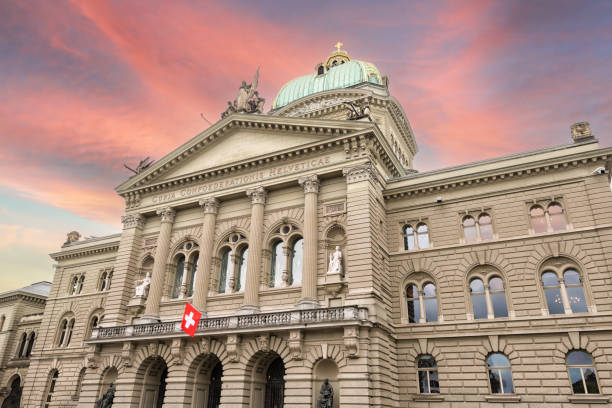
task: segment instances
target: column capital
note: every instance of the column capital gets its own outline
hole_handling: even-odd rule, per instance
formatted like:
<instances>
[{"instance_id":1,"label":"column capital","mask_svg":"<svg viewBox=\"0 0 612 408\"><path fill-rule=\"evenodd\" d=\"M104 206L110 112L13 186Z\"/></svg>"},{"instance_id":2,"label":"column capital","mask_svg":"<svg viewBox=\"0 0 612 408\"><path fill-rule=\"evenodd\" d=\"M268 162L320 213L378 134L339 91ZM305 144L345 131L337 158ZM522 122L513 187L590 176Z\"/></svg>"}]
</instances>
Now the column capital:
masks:
<instances>
[{"instance_id":1,"label":"column capital","mask_svg":"<svg viewBox=\"0 0 612 408\"><path fill-rule=\"evenodd\" d=\"M123 224L123 229L140 228L144 228L145 218L142 214L130 214L121 217L121 221Z\"/></svg>"},{"instance_id":2,"label":"column capital","mask_svg":"<svg viewBox=\"0 0 612 408\"><path fill-rule=\"evenodd\" d=\"M313 193L317 194L319 191L320 182L319 181L317 175L313 174L311 175L303 176L298 178L298 182L304 189L304 193Z\"/></svg>"},{"instance_id":3,"label":"column capital","mask_svg":"<svg viewBox=\"0 0 612 408\"><path fill-rule=\"evenodd\" d=\"M213 197L209 197L209 198L200 199L198 203L204 209L204 213L208 213L215 214L218 212L218 208L220 203L219 200Z\"/></svg>"},{"instance_id":4,"label":"column capital","mask_svg":"<svg viewBox=\"0 0 612 408\"><path fill-rule=\"evenodd\" d=\"M251 203L254 204L265 204L267 193L265 189L263 187L259 186L260 187L250 188L252 189L247 189L246 193L251 199Z\"/></svg>"},{"instance_id":5,"label":"column capital","mask_svg":"<svg viewBox=\"0 0 612 408\"><path fill-rule=\"evenodd\" d=\"M161 215L161 221L162 223L166 222L173 223L176 212L170 207L162 207L164 208L157 209L156 213L157 215Z\"/></svg>"},{"instance_id":6,"label":"column capital","mask_svg":"<svg viewBox=\"0 0 612 408\"><path fill-rule=\"evenodd\" d=\"M364 163L353 167L347 168L343 168L343 175L346 177L347 183L353 183L368 180L375 182L379 180L377 172L371 162L366 162Z\"/></svg>"}]
</instances>

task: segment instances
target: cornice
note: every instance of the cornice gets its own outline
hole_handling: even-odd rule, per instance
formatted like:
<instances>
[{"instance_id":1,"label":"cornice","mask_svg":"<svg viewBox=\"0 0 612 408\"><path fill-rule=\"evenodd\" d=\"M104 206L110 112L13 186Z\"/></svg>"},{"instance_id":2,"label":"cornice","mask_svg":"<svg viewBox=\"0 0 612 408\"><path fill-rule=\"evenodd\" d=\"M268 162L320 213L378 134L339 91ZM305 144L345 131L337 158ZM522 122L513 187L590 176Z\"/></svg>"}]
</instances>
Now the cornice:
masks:
<instances>
[{"instance_id":1,"label":"cornice","mask_svg":"<svg viewBox=\"0 0 612 408\"><path fill-rule=\"evenodd\" d=\"M186 187L193 183L204 181L211 181L218 177L225 177L244 170L251 170L260 166L295 158L308 157L332 149L342 148L345 152L347 160L357 157L361 157L365 154L373 154L387 169L392 176L398 177L404 174L404 170L398 160L391 152L391 148L375 123L369 122L361 122L352 129L341 127L334 130L320 128L319 131L328 132L331 137L318 141L280 151L273 154L269 154L184 175L169 180L165 180L156 184L146 185L129 190L121 194L129 204L127 208L133 208L139 206L141 197L145 194L156 192L160 192L173 187ZM343 125L347 123L344 121L335 121Z\"/></svg>"},{"instance_id":2,"label":"cornice","mask_svg":"<svg viewBox=\"0 0 612 408\"><path fill-rule=\"evenodd\" d=\"M578 166L607 160L612 153L612 149L600 149L591 151L525 163L494 169L480 171L470 174L419 183L393 188L392 184L408 180L391 180L386 184L390 187L384 190L383 195L386 200L439 192L445 190L468 187L478 184L492 183L507 179L526 177ZM443 171L436 173L443 174ZM417 173L416 177L421 176Z\"/></svg>"},{"instance_id":3,"label":"cornice","mask_svg":"<svg viewBox=\"0 0 612 408\"><path fill-rule=\"evenodd\" d=\"M38 304L42 304L44 305L47 299L46 297L39 297L32 294L28 294L24 292L19 292L0 298L0 303L7 303L13 301L19 300L23 300L29 302Z\"/></svg>"},{"instance_id":4,"label":"cornice","mask_svg":"<svg viewBox=\"0 0 612 408\"><path fill-rule=\"evenodd\" d=\"M80 248L76 248L72 250L58 252L50 254L51 258L57 261L75 258L85 256L117 251L119 247L119 241L113 241L113 242Z\"/></svg>"}]
</instances>

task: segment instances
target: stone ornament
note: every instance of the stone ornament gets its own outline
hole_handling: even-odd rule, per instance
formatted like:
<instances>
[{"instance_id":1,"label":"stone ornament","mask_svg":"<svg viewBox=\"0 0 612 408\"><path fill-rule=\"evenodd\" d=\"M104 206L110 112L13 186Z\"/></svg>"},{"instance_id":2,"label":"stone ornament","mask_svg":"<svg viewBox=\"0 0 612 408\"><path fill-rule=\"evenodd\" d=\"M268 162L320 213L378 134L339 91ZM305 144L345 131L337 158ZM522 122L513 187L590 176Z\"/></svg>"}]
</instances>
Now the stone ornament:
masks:
<instances>
[{"instance_id":1,"label":"stone ornament","mask_svg":"<svg viewBox=\"0 0 612 408\"><path fill-rule=\"evenodd\" d=\"M371 111L369 105L365 103L361 103L355 101L351 102L343 102L347 107L347 120L356 120L364 118L370 118Z\"/></svg>"},{"instance_id":2,"label":"stone ornament","mask_svg":"<svg viewBox=\"0 0 612 408\"><path fill-rule=\"evenodd\" d=\"M344 327L344 344L347 356L347 357L351 359L358 358L359 346L359 342L358 327Z\"/></svg>"},{"instance_id":3,"label":"stone ornament","mask_svg":"<svg viewBox=\"0 0 612 408\"><path fill-rule=\"evenodd\" d=\"M250 188L252 189L247 189L246 193L251 199L251 203L254 204L265 204L266 198L267 198L267 194L266 190L262 187L260 186L261 187Z\"/></svg>"},{"instance_id":4,"label":"stone ornament","mask_svg":"<svg viewBox=\"0 0 612 408\"><path fill-rule=\"evenodd\" d=\"M101 399L99 399L96 403L96 408L108 408L112 407L113 402L115 394L115 388L113 383L112 382L109 386L109 387Z\"/></svg>"},{"instance_id":5,"label":"stone ornament","mask_svg":"<svg viewBox=\"0 0 612 408\"><path fill-rule=\"evenodd\" d=\"M68 245L72 243L76 242L81 238L81 234L79 232L75 231L70 231L72 232L67 233L67 237L65 242L64 245Z\"/></svg>"},{"instance_id":6,"label":"stone ornament","mask_svg":"<svg viewBox=\"0 0 612 408\"><path fill-rule=\"evenodd\" d=\"M166 222L170 223L174 221L174 219L176 212L170 207L163 207L165 208L158 209L156 212L157 215L161 215L161 221L162 223Z\"/></svg>"},{"instance_id":7,"label":"stone ornament","mask_svg":"<svg viewBox=\"0 0 612 408\"><path fill-rule=\"evenodd\" d=\"M327 274L342 274L343 270L342 265L342 253L339 246L336 246L334 253L330 254L328 269Z\"/></svg>"},{"instance_id":8,"label":"stone ornament","mask_svg":"<svg viewBox=\"0 0 612 408\"><path fill-rule=\"evenodd\" d=\"M239 362L240 348L240 338L237 334L228 335L226 343L226 349L230 362Z\"/></svg>"},{"instance_id":9,"label":"stone ornament","mask_svg":"<svg viewBox=\"0 0 612 408\"><path fill-rule=\"evenodd\" d=\"M317 408L333 408L333 398L334 394L333 387L329 383L329 379L325 378L321 387L319 395L317 402Z\"/></svg>"},{"instance_id":10,"label":"stone ornament","mask_svg":"<svg viewBox=\"0 0 612 408\"><path fill-rule=\"evenodd\" d=\"M571 126L571 136L574 141L578 141L579 140L593 137L593 134L591 133L590 126L589 122L584 121L575 123Z\"/></svg>"},{"instance_id":11,"label":"stone ornament","mask_svg":"<svg viewBox=\"0 0 612 408\"><path fill-rule=\"evenodd\" d=\"M143 215L139 214L129 214L131 215L126 215L121 217L121 221L123 224L123 228L125 229L138 228L143 228L145 223L145 218Z\"/></svg>"},{"instance_id":12,"label":"stone ornament","mask_svg":"<svg viewBox=\"0 0 612 408\"><path fill-rule=\"evenodd\" d=\"M139 297L146 298L148 297L149 288L151 283L151 273L149 272L148 271L144 279L136 281L135 293L135 297Z\"/></svg>"},{"instance_id":13,"label":"stone ornament","mask_svg":"<svg viewBox=\"0 0 612 408\"><path fill-rule=\"evenodd\" d=\"M343 169L343 175L346 177L347 183L353 183L362 181L369 180L374 182L379 180L377 173L374 167L370 161L365 163L354 167Z\"/></svg>"},{"instance_id":14,"label":"stone ornament","mask_svg":"<svg viewBox=\"0 0 612 408\"><path fill-rule=\"evenodd\" d=\"M289 342L288 340L289 349L293 359L298 361L303 359L303 335L301 330L291 330L289 336Z\"/></svg>"},{"instance_id":15,"label":"stone ornament","mask_svg":"<svg viewBox=\"0 0 612 408\"><path fill-rule=\"evenodd\" d=\"M304 193L315 193L315 194L319 192L319 188L320 184L317 175L312 174L314 175L303 176L298 178L298 182L304 189Z\"/></svg>"},{"instance_id":16,"label":"stone ornament","mask_svg":"<svg viewBox=\"0 0 612 408\"><path fill-rule=\"evenodd\" d=\"M264 352L269 352L270 350L270 341L269 336L264 334L265 335L261 335L256 338L259 350L263 351Z\"/></svg>"},{"instance_id":17,"label":"stone ornament","mask_svg":"<svg viewBox=\"0 0 612 408\"><path fill-rule=\"evenodd\" d=\"M265 99L259 96L258 92L256 89L258 85L259 73L259 69L258 67L252 83L247 85L246 81L242 81L242 85L240 86L238 94L234 102L228 101L228 106L225 111L221 115L222 119L234 113L256 113L260 114L263 113L263 107L265 103Z\"/></svg>"},{"instance_id":18,"label":"stone ornament","mask_svg":"<svg viewBox=\"0 0 612 408\"><path fill-rule=\"evenodd\" d=\"M215 214L218 212L219 204L219 200L213 197L208 198L200 199L198 203L202 208L203 206L204 213L208 213Z\"/></svg>"}]
</instances>

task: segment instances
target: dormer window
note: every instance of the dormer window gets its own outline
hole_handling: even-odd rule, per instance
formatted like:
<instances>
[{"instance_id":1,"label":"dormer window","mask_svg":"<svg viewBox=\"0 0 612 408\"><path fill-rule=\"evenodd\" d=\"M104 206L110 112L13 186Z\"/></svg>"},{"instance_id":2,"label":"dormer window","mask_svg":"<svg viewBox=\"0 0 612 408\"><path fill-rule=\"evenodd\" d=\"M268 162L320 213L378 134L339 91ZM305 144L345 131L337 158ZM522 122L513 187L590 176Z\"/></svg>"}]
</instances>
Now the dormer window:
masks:
<instances>
[{"instance_id":1,"label":"dormer window","mask_svg":"<svg viewBox=\"0 0 612 408\"><path fill-rule=\"evenodd\" d=\"M323 65L319 65L317 69L317 75L323 75L325 72L324 66Z\"/></svg>"}]
</instances>

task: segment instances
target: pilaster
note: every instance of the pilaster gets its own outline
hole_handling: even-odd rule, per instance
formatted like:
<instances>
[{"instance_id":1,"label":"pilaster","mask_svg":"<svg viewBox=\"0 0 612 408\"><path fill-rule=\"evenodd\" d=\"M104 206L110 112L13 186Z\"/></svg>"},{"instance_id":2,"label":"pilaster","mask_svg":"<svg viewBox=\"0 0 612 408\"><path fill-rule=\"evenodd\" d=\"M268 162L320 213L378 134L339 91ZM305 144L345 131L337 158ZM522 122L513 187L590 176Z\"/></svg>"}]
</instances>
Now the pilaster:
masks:
<instances>
[{"instance_id":1,"label":"pilaster","mask_svg":"<svg viewBox=\"0 0 612 408\"><path fill-rule=\"evenodd\" d=\"M199 200L199 204L203 209L202 238L200 244L200 252L198 261L195 290L193 301L195 307L205 315L207 304L207 298L209 290L212 261L212 254L214 243L214 235L219 202L216 198L211 197Z\"/></svg>"},{"instance_id":2,"label":"pilaster","mask_svg":"<svg viewBox=\"0 0 612 408\"><path fill-rule=\"evenodd\" d=\"M145 217L140 214L130 214L122 217L123 229L117 254L114 266L112 286L107 296L104 317L100 323L100 327L118 326L126 323L127 307L131 296L132 286L138 271L138 262L142 245L142 232L145 222Z\"/></svg>"}]
</instances>

